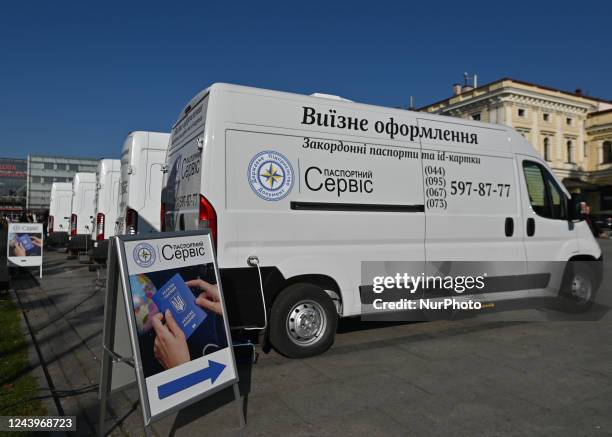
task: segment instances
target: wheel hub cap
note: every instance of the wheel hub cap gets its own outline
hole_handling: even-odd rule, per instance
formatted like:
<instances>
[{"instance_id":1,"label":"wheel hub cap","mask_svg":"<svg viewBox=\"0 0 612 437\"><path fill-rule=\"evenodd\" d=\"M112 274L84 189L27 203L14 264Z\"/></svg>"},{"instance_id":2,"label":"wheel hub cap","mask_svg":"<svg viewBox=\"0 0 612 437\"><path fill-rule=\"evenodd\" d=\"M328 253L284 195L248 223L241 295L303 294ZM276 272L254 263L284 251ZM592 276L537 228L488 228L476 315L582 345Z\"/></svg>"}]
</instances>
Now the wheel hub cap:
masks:
<instances>
[{"instance_id":1,"label":"wheel hub cap","mask_svg":"<svg viewBox=\"0 0 612 437\"><path fill-rule=\"evenodd\" d=\"M572 295L580 302L586 302L590 300L591 296L591 286L590 281L583 277L578 275L574 277L572 284Z\"/></svg>"},{"instance_id":2,"label":"wheel hub cap","mask_svg":"<svg viewBox=\"0 0 612 437\"><path fill-rule=\"evenodd\" d=\"M313 301L302 301L295 305L288 314L287 325L287 329L289 336L294 343L301 345L311 344L316 342L325 329L326 323L325 313L320 305Z\"/></svg>"}]
</instances>

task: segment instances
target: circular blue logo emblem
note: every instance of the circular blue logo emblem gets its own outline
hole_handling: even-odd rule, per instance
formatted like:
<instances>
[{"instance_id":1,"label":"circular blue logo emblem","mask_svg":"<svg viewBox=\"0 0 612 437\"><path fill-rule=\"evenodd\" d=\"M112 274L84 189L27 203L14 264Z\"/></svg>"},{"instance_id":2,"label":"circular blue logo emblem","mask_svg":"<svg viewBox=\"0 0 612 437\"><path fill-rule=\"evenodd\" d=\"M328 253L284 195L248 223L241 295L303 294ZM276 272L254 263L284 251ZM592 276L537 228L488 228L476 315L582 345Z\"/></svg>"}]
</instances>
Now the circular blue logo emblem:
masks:
<instances>
[{"instance_id":1,"label":"circular blue logo emblem","mask_svg":"<svg viewBox=\"0 0 612 437\"><path fill-rule=\"evenodd\" d=\"M156 257L155 250L150 244L142 242L136 245L133 251L133 258L135 263L141 267L146 268L152 266L155 261Z\"/></svg>"},{"instance_id":2,"label":"circular blue logo emblem","mask_svg":"<svg viewBox=\"0 0 612 437\"><path fill-rule=\"evenodd\" d=\"M277 152L271 151L265 151L259 153L252 158L247 169L247 178L252 189L257 196L268 201L277 201L282 199L290 193L293 186L294 180L293 169L288 159L283 155Z\"/></svg>"}]
</instances>

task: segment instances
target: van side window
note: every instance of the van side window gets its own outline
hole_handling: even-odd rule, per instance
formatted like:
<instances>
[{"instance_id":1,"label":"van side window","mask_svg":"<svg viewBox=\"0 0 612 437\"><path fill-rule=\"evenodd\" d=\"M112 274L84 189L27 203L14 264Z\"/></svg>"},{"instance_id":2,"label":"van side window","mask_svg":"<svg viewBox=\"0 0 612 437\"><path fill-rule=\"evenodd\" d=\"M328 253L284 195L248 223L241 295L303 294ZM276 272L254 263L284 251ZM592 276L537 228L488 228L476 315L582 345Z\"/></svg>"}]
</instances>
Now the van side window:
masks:
<instances>
[{"instance_id":1,"label":"van side window","mask_svg":"<svg viewBox=\"0 0 612 437\"><path fill-rule=\"evenodd\" d=\"M559 187L553 177L544 167L534 162L528 161L523 161L523 169L529 196L530 203L534 211L540 216L552 219L559 219L563 220L567 218L565 196L564 192Z\"/></svg>"}]
</instances>

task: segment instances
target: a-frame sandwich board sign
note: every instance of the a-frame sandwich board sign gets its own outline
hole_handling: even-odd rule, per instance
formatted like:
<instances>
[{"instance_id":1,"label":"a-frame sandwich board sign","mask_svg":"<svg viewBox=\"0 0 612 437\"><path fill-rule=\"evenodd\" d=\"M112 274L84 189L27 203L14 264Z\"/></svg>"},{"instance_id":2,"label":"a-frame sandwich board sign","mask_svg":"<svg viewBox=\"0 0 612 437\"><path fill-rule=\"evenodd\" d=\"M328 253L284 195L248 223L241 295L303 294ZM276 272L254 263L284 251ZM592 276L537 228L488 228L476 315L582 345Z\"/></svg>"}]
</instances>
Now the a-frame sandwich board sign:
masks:
<instances>
[{"instance_id":1,"label":"a-frame sandwich board sign","mask_svg":"<svg viewBox=\"0 0 612 437\"><path fill-rule=\"evenodd\" d=\"M104 436L107 401L109 395L137 384L145 432L149 434L149 425L161 418L233 384L242 427L245 423L238 386L238 379L227 314L218 268L210 235L206 230L193 232L148 234L144 236L118 236L110 238L104 316L103 351L99 394L100 402L99 434Z\"/></svg>"}]
</instances>

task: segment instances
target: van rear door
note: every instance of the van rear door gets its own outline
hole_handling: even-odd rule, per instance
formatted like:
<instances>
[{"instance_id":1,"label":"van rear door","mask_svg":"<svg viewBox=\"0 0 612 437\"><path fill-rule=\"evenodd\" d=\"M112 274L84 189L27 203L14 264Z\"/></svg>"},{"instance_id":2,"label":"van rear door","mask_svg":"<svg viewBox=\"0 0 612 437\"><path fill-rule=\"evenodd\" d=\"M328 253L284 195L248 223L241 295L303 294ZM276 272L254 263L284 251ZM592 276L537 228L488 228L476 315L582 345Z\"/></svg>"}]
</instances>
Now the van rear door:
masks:
<instances>
[{"instance_id":1,"label":"van rear door","mask_svg":"<svg viewBox=\"0 0 612 437\"><path fill-rule=\"evenodd\" d=\"M130 144L129 146L124 148L121 159L120 180L118 190L118 210L115 231L115 235L121 235L125 233L125 218L128 202L130 174L130 160L132 145ZM131 135L126 142L131 140Z\"/></svg>"},{"instance_id":2,"label":"van rear door","mask_svg":"<svg viewBox=\"0 0 612 437\"><path fill-rule=\"evenodd\" d=\"M144 188L142 196L144 205L139 211L138 221L139 219L138 230L139 233L145 233L156 232L160 230L160 196L162 187L163 173L162 171L165 158L165 151L149 148L142 151L144 164L142 170L146 172L146 179L144 182Z\"/></svg>"},{"instance_id":3,"label":"van rear door","mask_svg":"<svg viewBox=\"0 0 612 437\"><path fill-rule=\"evenodd\" d=\"M82 193L82 197L79 214L79 220L78 224L82 229L82 234L90 234L94 228L93 224L94 222L95 208L96 182L85 184Z\"/></svg>"},{"instance_id":4,"label":"van rear door","mask_svg":"<svg viewBox=\"0 0 612 437\"><path fill-rule=\"evenodd\" d=\"M186 108L183 116L173 127L168 147L166 183L162 192L162 201L165 214L165 224L166 230L194 230L200 228L199 213L200 197L202 193L204 180L201 173L205 154L210 145L205 143L205 137L204 133L208 101L208 93L198 102Z\"/></svg>"},{"instance_id":5,"label":"van rear door","mask_svg":"<svg viewBox=\"0 0 612 437\"><path fill-rule=\"evenodd\" d=\"M65 232L69 232L70 219L71 209L71 201L72 199L70 190L66 192L60 192L57 202L57 217L54 217L54 225L56 231Z\"/></svg>"}]
</instances>

